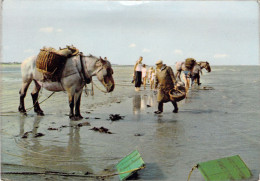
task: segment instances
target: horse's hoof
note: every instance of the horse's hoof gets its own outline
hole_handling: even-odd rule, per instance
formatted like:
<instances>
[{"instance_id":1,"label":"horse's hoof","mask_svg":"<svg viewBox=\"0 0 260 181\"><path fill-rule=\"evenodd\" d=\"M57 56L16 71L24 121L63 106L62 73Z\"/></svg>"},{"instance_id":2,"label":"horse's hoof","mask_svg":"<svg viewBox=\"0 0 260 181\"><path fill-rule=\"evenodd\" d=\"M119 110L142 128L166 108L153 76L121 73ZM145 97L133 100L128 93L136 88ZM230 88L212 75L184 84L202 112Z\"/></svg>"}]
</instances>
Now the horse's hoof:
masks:
<instances>
[{"instance_id":1,"label":"horse's hoof","mask_svg":"<svg viewBox=\"0 0 260 181\"><path fill-rule=\"evenodd\" d=\"M79 115L75 115L75 117L77 117L81 119L83 118L80 114Z\"/></svg>"},{"instance_id":2,"label":"horse's hoof","mask_svg":"<svg viewBox=\"0 0 260 181\"><path fill-rule=\"evenodd\" d=\"M174 113L178 113L178 109L174 109L173 112Z\"/></svg>"},{"instance_id":3,"label":"horse's hoof","mask_svg":"<svg viewBox=\"0 0 260 181\"><path fill-rule=\"evenodd\" d=\"M18 111L21 113L26 113L26 112L25 108L19 107L18 106Z\"/></svg>"},{"instance_id":4,"label":"horse's hoof","mask_svg":"<svg viewBox=\"0 0 260 181\"><path fill-rule=\"evenodd\" d=\"M157 114L161 114L163 112L158 110L153 113Z\"/></svg>"},{"instance_id":5,"label":"horse's hoof","mask_svg":"<svg viewBox=\"0 0 260 181\"><path fill-rule=\"evenodd\" d=\"M40 116L44 116L44 115L43 111L41 111L36 113L38 114L36 115Z\"/></svg>"},{"instance_id":6,"label":"horse's hoof","mask_svg":"<svg viewBox=\"0 0 260 181\"><path fill-rule=\"evenodd\" d=\"M74 120L77 121L82 119L84 118L80 115L78 115L74 117Z\"/></svg>"},{"instance_id":7,"label":"horse's hoof","mask_svg":"<svg viewBox=\"0 0 260 181\"><path fill-rule=\"evenodd\" d=\"M20 111L21 115L27 116L27 112L21 112Z\"/></svg>"},{"instance_id":8,"label":"horse's hoof","mask_svg":"<svg viewBox=\"0 0 260 181\"><path fill-rule=\"evenodd\" d=\"M74 116L69 118L73 121L78 121L82 119L82 118Z\"/></svg>"}]
</instances>

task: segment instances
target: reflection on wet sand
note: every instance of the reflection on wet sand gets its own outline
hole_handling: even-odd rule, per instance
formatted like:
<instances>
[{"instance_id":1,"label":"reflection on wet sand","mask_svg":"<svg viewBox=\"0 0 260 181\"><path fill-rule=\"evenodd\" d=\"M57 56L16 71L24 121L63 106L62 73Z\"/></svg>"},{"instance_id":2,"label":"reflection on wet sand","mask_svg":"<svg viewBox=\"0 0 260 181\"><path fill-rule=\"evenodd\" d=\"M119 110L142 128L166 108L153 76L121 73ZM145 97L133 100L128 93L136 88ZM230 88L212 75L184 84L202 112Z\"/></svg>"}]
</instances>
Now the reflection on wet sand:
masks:
<instances>
[{"instance_id":1,"label":"reflection on wet sand","mask_svg":"<svg viewBox=\"0 0 260 181\"><path fill-rule=\"evenodd\" d=\"M35 115L33 124L33 128L30 135L25 139L21 139L17 142L17 146L21 148L21 154L23 159L22 161L23 165L40 167L49 169L54 170L56 169L65 171L70 172L74 170L80 170L84 172L91 172L91 170L87 164L85 159L83 158L84 152L80 146L80 127L73 127L72 123L70 123L68 141L67 146L59 143L57 147L53 141L48 141L52 139L47 137L51 136L47 134L49 131L42 137L35 137L35 135L39 134L40 127L43 117ZM20 123L20 135L24 135L24 126L25 118L21 116Z\"/></svg>"},{"instance_id":2,"label":"reflection on wet sand","mask_svg":"<svg viewBox=\"0 0 260 181\"><path fill-rule=\"evenodd\" d=\"M137 94L139 95L134 95L133 100L133 113L136 114L140 113L141 105L141 95Z\"/></svg>"},{"instance_id":3,"label":"reflection on wet sand","mask_svg":"<svg viewBox=\"0 0 260 181\"><path fill-rule=\"evenodd\" d=\"M135 115L146 109L148 107L153 107L156 103L157 105L156 99L156 95L154 93L150 92L151 93L141 95L139 94L134 95L133 100L133 112Z\"/></svg>"}]
</instances>

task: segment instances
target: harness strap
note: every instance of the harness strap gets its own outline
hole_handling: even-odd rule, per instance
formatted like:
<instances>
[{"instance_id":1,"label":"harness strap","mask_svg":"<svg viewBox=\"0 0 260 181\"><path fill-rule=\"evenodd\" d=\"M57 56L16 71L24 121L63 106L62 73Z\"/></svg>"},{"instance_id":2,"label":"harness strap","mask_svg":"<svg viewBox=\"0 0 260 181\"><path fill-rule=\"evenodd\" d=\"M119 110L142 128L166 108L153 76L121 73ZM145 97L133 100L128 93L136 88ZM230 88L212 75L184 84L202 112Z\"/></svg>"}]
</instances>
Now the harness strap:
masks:
<instances>
[{"instance_id":1,"label":"harness strap","mask_svg":"<svg viewBox=\"0 0 260 181\"><path fill-rule=\"evenodd\" d=\"M91 82L91 79L89 75L87 76L89 77L86 77L86 73L84 67L82 57L83 57L81 53L80 56L81 69L82 75L83 73L84 83L85 81L87 85L88 84Z\"/></svg>"}]
</instances>

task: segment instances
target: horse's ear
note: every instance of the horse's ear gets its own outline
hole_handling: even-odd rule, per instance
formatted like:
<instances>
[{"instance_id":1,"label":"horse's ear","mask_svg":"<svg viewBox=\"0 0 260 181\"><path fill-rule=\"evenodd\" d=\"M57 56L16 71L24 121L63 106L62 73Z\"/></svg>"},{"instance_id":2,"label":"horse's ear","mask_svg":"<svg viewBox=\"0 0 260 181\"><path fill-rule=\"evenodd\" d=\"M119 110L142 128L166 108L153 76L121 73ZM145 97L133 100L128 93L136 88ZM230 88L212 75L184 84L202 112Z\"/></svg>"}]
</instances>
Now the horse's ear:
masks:
<instances>
[{"instance_id":1,"label":"horse's ear","mask_svg":"<svg viewBox=\"0 0 260 181\"><path fill-rule=\"evenodd\" d=\"M106 63L106 60L105 60L100 56L99 60L100 59L103 65L104 64Z\"/></svg>"},{"instance_id":2,"label":"horse's ear","mask_svg":"<svg viewBox=\"0 0 260 181\"><path fill-rule=\"evenodd\" d=\"M210 64L207 62L206 60L206 64Z\"/></svg>"}]
</instances>

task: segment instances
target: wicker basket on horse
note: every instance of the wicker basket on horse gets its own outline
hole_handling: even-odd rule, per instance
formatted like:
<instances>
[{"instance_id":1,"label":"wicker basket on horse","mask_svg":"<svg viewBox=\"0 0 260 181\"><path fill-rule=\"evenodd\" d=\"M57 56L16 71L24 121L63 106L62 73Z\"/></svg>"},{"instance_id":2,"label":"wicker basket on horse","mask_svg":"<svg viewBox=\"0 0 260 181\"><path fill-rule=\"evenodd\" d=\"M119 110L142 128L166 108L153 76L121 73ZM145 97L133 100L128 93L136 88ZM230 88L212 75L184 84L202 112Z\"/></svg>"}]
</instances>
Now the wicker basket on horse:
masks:
<instances>
[{"instance_id":1,"label":"wicker basket on horse","mask_svg":"<svg viewBox=\"0 0 260 181\"><path fill-rule=\"evenodd\" d=\"M39 72L43 72L42 73L50 76L56 74L58 71L58 69L64 66L66 60L66 56L61 55L55 52L54 49L41 49L39 54L38 54L36 62L36 66Z\"/></svg>"},{"instance_id":2,"label":"wicker basket on horse","mask_svg":"<svg viewBox=\"0 0 260 181\"><path fill-rule=\"evenodd\" d=\"M180 102L179 101L183 100L186 96L185 88L184 90L180 90L177 88L172 89L169 93L170 99L172 101Z\"/></svg>"},{"instance_id":3,"label":"wicker basket on horse","mask_svg":"<svg viewBox=\"0 0 260 181\"><path fill-rule=\"evenodd\" d=\"M191 58L187 58L185 61L185 67L189 68L187 69L192 69L196 61L195 59Z\"/></svg>"}]
</instances>

